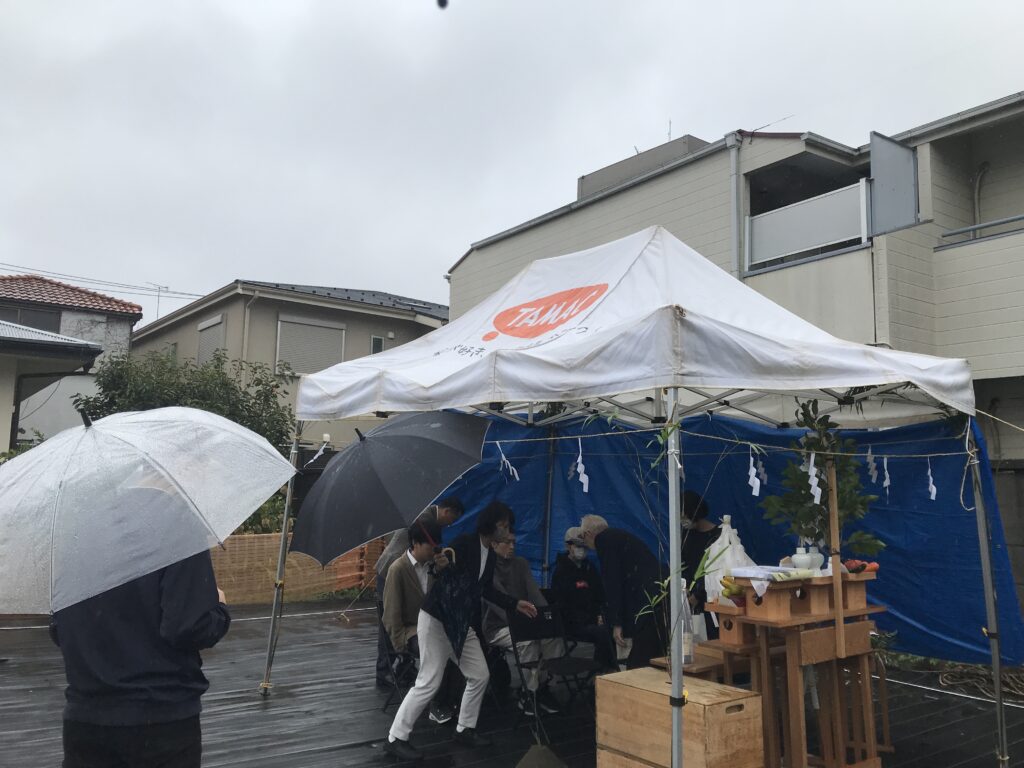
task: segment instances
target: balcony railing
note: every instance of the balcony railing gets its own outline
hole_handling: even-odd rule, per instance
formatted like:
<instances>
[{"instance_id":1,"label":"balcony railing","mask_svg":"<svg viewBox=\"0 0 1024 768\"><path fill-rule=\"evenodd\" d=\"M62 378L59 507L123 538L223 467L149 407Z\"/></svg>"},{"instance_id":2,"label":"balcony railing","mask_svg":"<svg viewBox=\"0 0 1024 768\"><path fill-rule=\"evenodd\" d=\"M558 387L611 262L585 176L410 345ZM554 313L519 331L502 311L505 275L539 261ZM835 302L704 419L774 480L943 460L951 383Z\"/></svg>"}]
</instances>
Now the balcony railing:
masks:
<instances>
[{"instance_id":1,"label":"balcony railing","mask_svg":"<svg viewBox=\"0 0 1024 768\"><path fill-rule=\"evenodd\" d=\"M814 255L827 251L831 245L837 248L857 242L867 242L869 238L869 212L868 181L863 179L856 184L755 216L747 217L746 252L748 268L756 268L778 260L802 254Z\"/></svg>"}]
</instances>

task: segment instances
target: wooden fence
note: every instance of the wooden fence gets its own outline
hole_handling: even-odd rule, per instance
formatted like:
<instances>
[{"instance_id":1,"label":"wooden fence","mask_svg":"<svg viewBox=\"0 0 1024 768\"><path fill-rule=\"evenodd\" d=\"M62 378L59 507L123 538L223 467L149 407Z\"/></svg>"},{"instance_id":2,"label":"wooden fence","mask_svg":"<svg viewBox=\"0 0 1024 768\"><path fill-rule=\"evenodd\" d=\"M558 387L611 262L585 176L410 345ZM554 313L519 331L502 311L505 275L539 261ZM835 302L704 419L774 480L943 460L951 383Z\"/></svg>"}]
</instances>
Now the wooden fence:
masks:
<instances>
[{"instance_id":1,"label":"wooden fence","mask_svg":"<svg viewBox=\"0 0 1024 768\"><path fill-rule=\"evenodd\" d=\"M228 537L223 548L218 547L211 550L213 565L219 587L224 590L229 604L270 604L273 600L280 541L280 534L239 534ZM367 544L335 561L325 568L307 555L289 553L286 564L284 596L286 602L317 599L329 593L348 588L366 589L366 594L372 599L374 592L375 565L387 541L382 539Z\"/></svg>"}]
</instances>

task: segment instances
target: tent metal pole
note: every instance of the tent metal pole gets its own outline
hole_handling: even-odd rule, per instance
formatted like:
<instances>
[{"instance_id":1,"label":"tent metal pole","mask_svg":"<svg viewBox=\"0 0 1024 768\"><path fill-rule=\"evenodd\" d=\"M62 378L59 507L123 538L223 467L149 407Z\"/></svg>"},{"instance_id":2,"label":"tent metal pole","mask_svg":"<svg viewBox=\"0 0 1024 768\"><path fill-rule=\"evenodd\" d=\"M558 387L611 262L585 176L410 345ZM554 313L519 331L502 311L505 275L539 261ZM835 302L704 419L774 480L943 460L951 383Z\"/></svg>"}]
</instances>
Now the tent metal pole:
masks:
<instances>
[{"instance_id":1,"label":"tent metal pole","mask_svg":"<svg viewBox=\"0 0 1024 768\"><path fill-rule=\"evenodd\" d=\"M270 679L281 615L283 608L283 591L288 542L288 527L293 498L295 475L294 473L288 482L282 525L279 554L275 583L275 588L268 639L264 677L259 687L259 694L265 697L269 695L271 687ZM299 437L301 433L301 422L297 422L289 457L292 467L297 469Z\"/></svg>"},{"instance_id":2,"label":"tent metal pole","mask_svg":"<svg viewBox=\"0 0 1024 768\"><path fill-rule=\"evenodd\" d=\"M985 596L987 627L982 630L989 639L996 709L997 735L997 765L1004 768L1009 764L1008 748L1004 701L1001 676L1001 657L998 618L998 604L991 555L991 535L987 513L985 509L980 460L977 455L978 446L974 438L973 432L969 432L969 445L975 508L979 540L979 547ZM973 429L973 418L969 427Z\"/></svg>"},{"instance_id":3,"label":"tent metal pole","mask_svg":"<svg viewBox=\"0 0 1024 768\"><path fill-rule=\"evenodd\" d=\"M671 691L670 702L672 709L672 768L683 768L683 638L680 624L682 599L686 599L681 588L681 537L679 471L680 438L677 419L678 389L674 387L668 389L667 409L669 434L667 444L667 457L666 467L668 483L670 558L670 585Z\"/></svg>"},{"instance_id":4,"label":"tent metal pole","mask_svg":"<svg viewBox=\"0 0 1024 768\"><path fill-rule=\"evenodd\" d=\"M555 452L555 428L551 426L548 430L549 436L549 458L544 535L544 559L542 565L542 581L545 588L550 587L551 530Z\"/></svg>"}]
</instances>

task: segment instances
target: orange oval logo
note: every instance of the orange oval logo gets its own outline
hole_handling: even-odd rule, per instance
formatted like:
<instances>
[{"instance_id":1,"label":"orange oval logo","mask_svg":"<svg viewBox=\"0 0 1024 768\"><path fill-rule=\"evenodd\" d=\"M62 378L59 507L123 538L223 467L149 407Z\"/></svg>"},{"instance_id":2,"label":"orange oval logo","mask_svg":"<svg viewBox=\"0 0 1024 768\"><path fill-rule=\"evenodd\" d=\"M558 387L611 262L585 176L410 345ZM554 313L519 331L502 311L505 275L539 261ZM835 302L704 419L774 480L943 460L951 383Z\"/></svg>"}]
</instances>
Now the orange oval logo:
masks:
<instances>
[{"instance_id":1,"label":"orange oval logo","mask_svg":"<svg viewBox=\"0 0 1024 768\"><path fill-rule=\"evenodd\" d=\"M494 325L498 332L520 338L535 338L553 330L595 304L608 289L608 283L569 289L503 310L494 319ZM499 335L493 331L483 335L483 341L489 341Z\"/></svg>"}]
</instances>

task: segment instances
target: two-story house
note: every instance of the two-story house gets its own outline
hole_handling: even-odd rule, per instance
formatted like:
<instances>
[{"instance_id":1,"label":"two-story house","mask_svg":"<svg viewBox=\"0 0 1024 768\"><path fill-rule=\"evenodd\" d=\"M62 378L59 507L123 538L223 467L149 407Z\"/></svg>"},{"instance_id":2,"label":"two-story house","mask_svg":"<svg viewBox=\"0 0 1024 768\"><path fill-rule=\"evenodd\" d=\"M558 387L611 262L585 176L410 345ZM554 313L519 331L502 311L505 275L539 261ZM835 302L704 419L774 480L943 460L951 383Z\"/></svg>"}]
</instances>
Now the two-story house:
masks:
<instances>
[{"instance_id":1,"label":"two-story house","mask_svg":"<svg viewBox=\"0 0 1024 768\"><path fill-rule=\"evenodd\" d=\"M219 349L224 350L228 358L263 363L275 368L284 362L299 376L317 372L337 363L380 352L415 339L447 322L448 307L438 304L376 291L238 280L143 327L133 336L133 355L158 350L174 355L178 360L192 359L202 365ZM305 425L303 439L316 442L324 432L331 434L333 443L349 443L359 422L342 424L322 423ZM295 385L288 392L293 406L296 389Z\"/></svg>"},{"instance_id":2,"label":"two-story house","mask_svg":"<svg viewBox=\"0 0 1024 768\"><path fill-rule=\"evenodd\" d=\"M449 272L452 314L458 316L504 283L533 259L581 250L659 224L736 277L792 311L843 339L935 355L968 358L974 373L978 407L1015 424L1024 423L1024 92L887 137L872 133L868 144L852 148L813 133L732 132L712 143L688 135L579 178L576 201L473 244ZM982 418L994 464L1004 523L1020 588L1024 583L1024 433Z\"/></svg>"},{"instance_id":3,"label":"two-story house","mask_svg":"<svg viewBox=\"0 0 1024 768\"><path fill-rule=\"evenodd\" d=\"M122 354L128 352L133 325L142 317L141 306L38 275L0 276L0 321L36 330L41 333L20 332L11 336L29 337L37 345L54 344L71 348L84 344L89 361L99 361L107 354ZM76 393L93 394L96 390L88 367L71 375L69 368L55 365L49 367L36 365L15 375L16 402L11 440L32 438L34 431L49 436L82 422L73 407L72 398Z\"/></svg>"}]
</instances>

